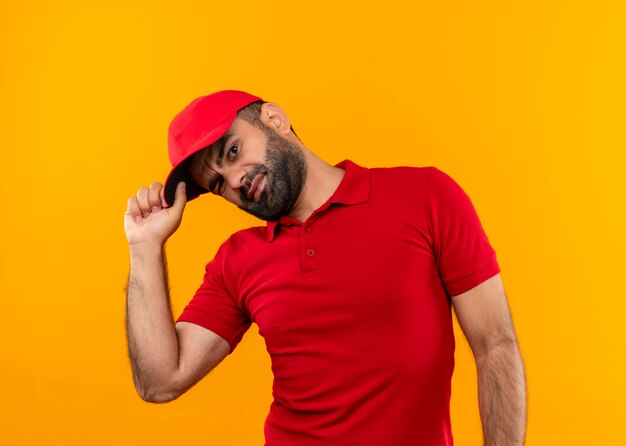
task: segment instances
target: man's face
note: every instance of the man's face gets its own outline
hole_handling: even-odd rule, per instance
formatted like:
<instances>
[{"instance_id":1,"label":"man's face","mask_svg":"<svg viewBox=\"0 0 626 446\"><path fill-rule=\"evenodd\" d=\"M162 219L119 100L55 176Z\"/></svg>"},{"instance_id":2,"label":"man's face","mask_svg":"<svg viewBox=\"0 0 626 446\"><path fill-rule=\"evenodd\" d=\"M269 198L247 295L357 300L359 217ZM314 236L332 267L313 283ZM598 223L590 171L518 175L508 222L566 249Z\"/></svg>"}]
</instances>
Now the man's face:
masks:
<instances>
[{"instance_id":1,"label":"man's face","mask_svg":"<svg viewBox=\"0 0 626 446\"><path fill-rule=\"evenodd\" d=\"M235 204L241 209L263 220L273 221L290 214L303 188L307 170L304 156L300 147L283 138L270 127L260 122L258 127L242 119L236 118L226 134L217 142L195 154L192 158L189 170L190 175L197 184Z\"/></svg>"}]
</instances>

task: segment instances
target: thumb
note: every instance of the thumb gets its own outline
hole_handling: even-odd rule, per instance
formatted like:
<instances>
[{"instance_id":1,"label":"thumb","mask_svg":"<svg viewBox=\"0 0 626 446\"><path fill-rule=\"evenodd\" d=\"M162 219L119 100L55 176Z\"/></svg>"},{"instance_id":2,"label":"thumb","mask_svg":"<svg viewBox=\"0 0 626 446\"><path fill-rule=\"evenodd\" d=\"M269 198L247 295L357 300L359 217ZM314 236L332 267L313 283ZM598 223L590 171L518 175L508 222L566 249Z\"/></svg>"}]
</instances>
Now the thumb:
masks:
<instances>
[{"instance_id":1,"label":"thumb","mask_svg":"<svg viewBox=\"0 0 626 446\"><path fill-rule=\"evenodd\" d=\"M177 185L175 192L175 197L174 202L172 208L176 210L177 212L182 214L186 204L187 200L186 190L186 186L185 182L181 181Z\"/></svg>"}]
</instances>

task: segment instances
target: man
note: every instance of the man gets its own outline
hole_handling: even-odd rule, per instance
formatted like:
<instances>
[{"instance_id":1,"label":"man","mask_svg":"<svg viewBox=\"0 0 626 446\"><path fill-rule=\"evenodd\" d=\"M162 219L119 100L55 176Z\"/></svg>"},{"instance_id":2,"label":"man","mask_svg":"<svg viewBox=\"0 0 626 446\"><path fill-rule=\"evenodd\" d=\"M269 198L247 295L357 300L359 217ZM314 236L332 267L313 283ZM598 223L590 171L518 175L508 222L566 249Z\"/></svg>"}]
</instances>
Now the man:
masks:
<instances>
[{"instance_id":1,"label":"man","mask_svg":"<svg viewBox=\"0 0 626 446\"><path fill-rule=\"evenodd\" d=\"M486 445L523 445L526 422L525 375L496 258L468 196L449 176L434 167L367 169L347 161L331 167L306 148L295 134L282 108L240 91L222 91L194 100L171 121L168 145L173 168L163 188L158 182L129 199L124 225L130 249L131 264L127 293L127 333L134 383L143 400L164 403L180 396L233 351L252 322L257 324L272 360L274 398L265 426L266 445L452 445L449 405L454 348L451 302L475 356L478 370L479 403ZM267 225L236 232L223 244L207 267L203 283L175 323L170 310L163 244L179 226L186 202L205 192L217 194L246 211L267 221Z\"/></svg>"}]
</instances>

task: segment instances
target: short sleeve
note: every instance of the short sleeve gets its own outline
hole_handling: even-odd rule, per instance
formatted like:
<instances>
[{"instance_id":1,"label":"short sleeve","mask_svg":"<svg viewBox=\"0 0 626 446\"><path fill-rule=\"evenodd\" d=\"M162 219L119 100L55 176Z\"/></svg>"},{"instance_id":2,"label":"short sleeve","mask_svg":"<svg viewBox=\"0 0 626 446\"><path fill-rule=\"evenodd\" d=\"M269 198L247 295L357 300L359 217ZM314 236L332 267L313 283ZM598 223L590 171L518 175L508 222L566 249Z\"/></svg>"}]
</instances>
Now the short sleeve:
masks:
<instances>
[{"instance_id":1,"label":"short sleeve","mask_svg":"<svg viewBox=\"0 0 626 446\"><path fill-rule=\"evenodd\" d=\"M448 175L434 166L428 178L426 189L426 204L431 226L432 245L438 269L448 295L453 296L463 293L500 272L495 251L489 241L470 198L460 186Z\"/></svg>"},{"instance_id":2,"label":"short sleeve","mask_svg":"<svg viewBox=\"0 0 626 446\"><path fill-rule=\"evenodd\" d=\"M188 322L196 324L215 332L229 342L232 353L251 324L250 320L237 304L236 300L229 292L224 280L224 264L227 248L227 241L218 251L214 259L206 265L204 278L202 283L191 300L178 318L176 322Z\"/></svg>"}]
</instances>

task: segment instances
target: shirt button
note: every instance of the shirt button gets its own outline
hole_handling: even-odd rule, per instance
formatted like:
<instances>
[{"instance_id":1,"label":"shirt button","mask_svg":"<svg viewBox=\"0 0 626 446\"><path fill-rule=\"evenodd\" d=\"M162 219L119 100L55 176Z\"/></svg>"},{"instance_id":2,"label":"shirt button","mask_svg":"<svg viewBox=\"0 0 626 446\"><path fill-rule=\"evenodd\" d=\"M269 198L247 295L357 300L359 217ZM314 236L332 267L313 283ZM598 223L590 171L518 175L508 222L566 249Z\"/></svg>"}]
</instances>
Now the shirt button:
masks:
<instances>
[{"instance_id":1,"label":"shirt button","mask_svg":"<svg viewBox=\"0 0 626 446\"><path fill-rule=\"evenodd\" d=\"M308 249L306 252L308 256L312 256L311 257L315 255L315 251L312 249Z\"/></svg>"},{"instance_id":2,"label":"shirt button","mask_svg":"<svg viewBox=\"0 0 626 446\"><path fill-rule=\"evenodd\" d=\"M310 234L312 231L313 230L309 227L305 227L305 233Z\"/></svg>"}]
</instances>

